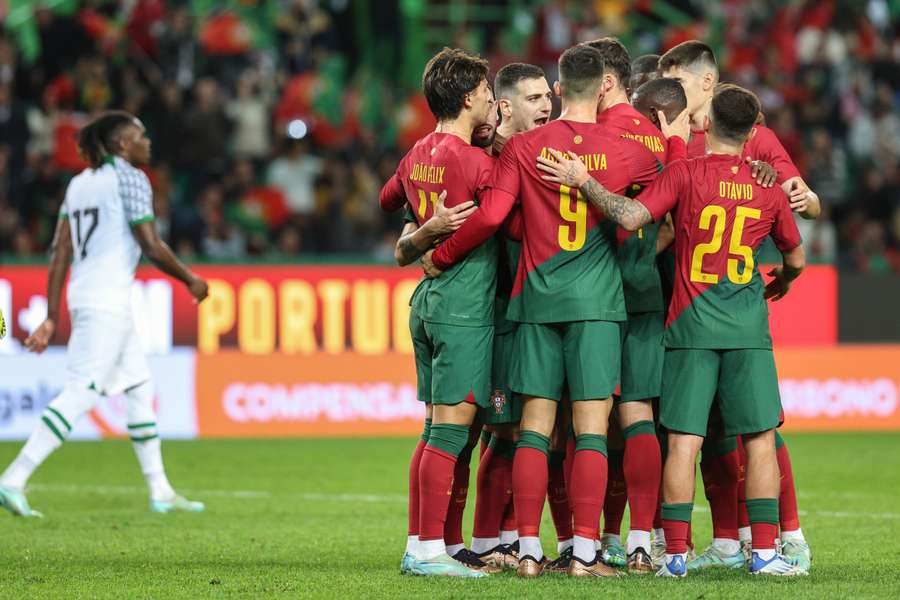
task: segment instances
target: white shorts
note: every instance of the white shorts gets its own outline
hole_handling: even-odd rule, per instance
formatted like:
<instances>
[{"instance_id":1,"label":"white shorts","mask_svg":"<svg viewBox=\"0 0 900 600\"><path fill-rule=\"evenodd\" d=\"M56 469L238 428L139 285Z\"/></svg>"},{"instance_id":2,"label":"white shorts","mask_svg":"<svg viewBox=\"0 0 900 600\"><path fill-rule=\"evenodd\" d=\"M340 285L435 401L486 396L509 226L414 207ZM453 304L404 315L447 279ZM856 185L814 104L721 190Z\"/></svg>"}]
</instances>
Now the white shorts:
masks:
<instances>
[{"instance_id":1,"label":"white shorts","mask_svg":"<svg viewBox=\"0 0 900 600\"><path fill-rule=\"evenodd\" d=\"M96 391L110 395L120 393L150 379L150 370L135 329L132 314L90 309L76 309L71 311L72 330L67 349L67 377L69 382L87 387L93 386Z\"/></svg>"}]
</instances>

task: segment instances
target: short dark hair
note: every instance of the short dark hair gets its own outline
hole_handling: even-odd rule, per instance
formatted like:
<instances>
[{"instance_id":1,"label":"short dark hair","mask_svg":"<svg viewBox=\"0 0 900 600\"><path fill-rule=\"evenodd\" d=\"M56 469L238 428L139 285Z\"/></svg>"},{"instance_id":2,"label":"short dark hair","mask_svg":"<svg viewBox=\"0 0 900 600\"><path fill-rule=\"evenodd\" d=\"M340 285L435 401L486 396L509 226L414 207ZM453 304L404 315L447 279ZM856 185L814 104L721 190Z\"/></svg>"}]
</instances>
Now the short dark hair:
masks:
<instances>
[{"instance_id":1,"label":"short dark hair","mask_svg":"<svg viewBox=\"0 0 900 600\"><path fill-rule=\"evenodd\" d=\"M659 60L658 65L659 70L663 72L672 68L680 67L688 69L698 65L710 67L718 74L718 68L714 53L710 46L698 40L689 40L677 45L662 55Z\"/></svg>"},{"instance_id":2,"label":"short dark hair","mask_svg":"<svg viewBox=\"0 0 900 600\"><path fill-rule=\"evenodd\" d=\"M650 73L658 71L658 65L660 56L656 54L648 54L637 57L631 64L632 77L641 74Z\"/></svg>"},{"instance_id":3,"label":"short dark hair","mask_svg":"<svg viewBox=\"0 0 900 600\"><path fill-rule=\"evenodd\" d=\"M602 56L605 66L605 70L613 72L618 78L620 87L626 88L629 82L631 75L631 61L629 53L623 44L616 37L605 37L585 43L585 44L598 50Z\"/></svg>"},{"instance_id":4,"label":"short dark hair","mask_svg":"<svg viewBox=\"0 0 900 600\"><path fill-rule=\"evenodd\" d=\"M499 70L496 75L494 81L494 92L497 100L510 94L514 91L516 85L521 81L531 79L545 78L545 72L538 66L524 63L514 62L506 65Z\"/></svg>"},{"instance_id":5,"label":"short dark hair","mask_svg":"<svg viewBox=\"0 0 900 600\"><path fill-rule=\"evenodd\" d=\"M461 49L445 47L428 61L423 74L422 87L431 112L439 121L458 117L464 106L465 95L470 93L480 85L481 81L487 79L489 67L486 60L475 54L469 53Z\"/></svg>"},{"instance_id":6,"label":"short dark hair","mask_svg":"<svg viewBox=\"0 0 900 600\"><path fill-rule=\"evenodd\" d=\"M604 72L605 66L602 56L598 50L585 44L580 44L569 48L563 52L558 61L561 88L563 97L568 98L581 97L598 90Z\"/></svg>"},{"instance_id":7,"label":"short dark hair","mask_svg":"<svg viewBox=\"0 0 900 600\"><path fill-rule=\"evenodd\" d=\"M113 110L102 113L80 129L78 136L78 147L86 161L94 168L100 167L106 157L114 154L115 145L124 127L129 125L138 126L137 118L128 112L119 110Z\"/></svg>"},{"instance_id":8,"label":"short dark hair","mask_svg":"<svg viewBox=\"0 0 900 600\"><path fill-rule=\"evenodd\" d=\"M755 124L761 108L760 102L754 93L734 84L718 84L715 89L711 103L710 122L710 128L716 137L735 143L743 143Z\"/></svg>"},{"instance_id":9,"label":"short dark hair","mask_svg":"<svg viewBox=\"0 0 900 600\"><path fill-rule=\"evenodd\" d=\"M649 104L660 108L665 107L666 117L670 122L680 114L687 106L687 98L682 84L674 79L660 78L646 82L633 92L632 103L636 106L644 102L649 102Z\"/></svg>"},{"instance_id":10,"label":"short dark hair","mask_svg":"<svg viewBox=\"0 0 900 600\"><path fill-rule=\"evenodd\" d=\"M659 55L653 54L647 54L639 57L632 62L631 67L631 75L627 87L630 93L631 93L645 83L658 77L658 65Z\"/></svg>"}]
</instances>

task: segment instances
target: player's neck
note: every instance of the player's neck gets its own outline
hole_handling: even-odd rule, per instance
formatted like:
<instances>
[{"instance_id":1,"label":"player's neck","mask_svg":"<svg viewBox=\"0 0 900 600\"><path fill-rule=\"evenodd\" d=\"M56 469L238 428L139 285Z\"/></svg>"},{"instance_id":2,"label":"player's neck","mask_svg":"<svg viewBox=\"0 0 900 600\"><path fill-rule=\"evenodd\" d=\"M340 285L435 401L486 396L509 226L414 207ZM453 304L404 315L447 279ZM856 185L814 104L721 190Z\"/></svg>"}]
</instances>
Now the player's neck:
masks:
<instances>
[{"instance_id":1,"label":"player's neck","mask_svg":"<svg viewBox=\"0 0 900 600\"><path fill-rule=\"evenodd\" d=\"M460 115L457 119L440 121L435 132L453 135L461 139L468 144L470 143L474 127L469 119L465 118L464 115Z\"/></svg>"},{"instance_id":2,"label":"player's neck","mask_svg":"<svg viewBox=\"0 0 900 600\"><path fill-rule=\"evenodd\" d=\"M624 90L618 88L609 94L605 95L599 104L599 112L603 112L617 105L624 104L628 104L628 99Z\"/></svg>"},{"instance_id":3,"label":"player's neck","mask_svg":"<svg viewBox=\"0 0 900 600\"><path fill-rule=\"evenodd\" d=\"M501 123L496 130L496 134L506 139L519 132L514 126L510 120L506 120Z\"/></svg>"},{"instance_id":4,"label":"player's neck","mask_svg":"<svg viewBox=\"0 0 900 600\"><path fill-rule=\"evenodd\" d=\"M690 121L691 129L695 131L702 131L704 127L704 122L710 111L712 96L710 96L697 111L691 114Z\"/></svg>"},{"instance_id":5,"label":"player's neck","mask_svg":"<svg viewBox=\"0 0 900 600\"><path fill-rule=\"evenodd\" d=\"M596 101L566 101L564 98L559 120L563 120L587 123L596 123L598 104Z\"/></svg>"},{"instance_id":6,"label":"player's neck","mask_svg":"<svg viewBox=\"0 0 900 600\"><path fill-rule=\"evenodd\" d=\"M707 131L705 138L705 142L707 154L728 155L733 155L739 157L743 155L743 144L735 144L732 142L725 141L717 137L711 131Z\"/></svg>"}]
</instances>

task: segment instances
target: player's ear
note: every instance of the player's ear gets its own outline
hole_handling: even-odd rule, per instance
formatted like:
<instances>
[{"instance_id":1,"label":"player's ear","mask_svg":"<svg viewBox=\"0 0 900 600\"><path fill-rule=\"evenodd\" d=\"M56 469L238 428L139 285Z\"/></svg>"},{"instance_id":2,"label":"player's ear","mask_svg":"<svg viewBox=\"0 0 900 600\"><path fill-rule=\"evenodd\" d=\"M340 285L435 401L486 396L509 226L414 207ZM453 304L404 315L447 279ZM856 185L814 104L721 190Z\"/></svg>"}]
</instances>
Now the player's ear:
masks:
<instances>
[{"instance_id":1,"label":"player's ear","mask_svg":"<svg viewBox=\"0 0 900 600\"><path fill-rule=\"evenodd\" d=\"M511 106L509 100L505 98L501 98L498 102L502 119L507 119L511 118Z\"/></svg>"},{"instance_id":2,"label":"player's ear","mask_svg":"<svg viewBox=\"0 0 900 600\"><path fill-rule=\"evenodd\" d=\"M555 81L553 87L554 95L558 97L561 97L561 88L559 80Z\"/></svg>"},{"instance_id":3,"label":"player's ear","mask_svg":"<svg viewBox=\"0 0 900 600\"><path fill-rule=\"evenodd\" d=\"M716 79L717 79L714 73L710 71L708 71L704 74L702 82L704 91L708 91L714 88L717 82Z\"/></svg>"}]
</instances>

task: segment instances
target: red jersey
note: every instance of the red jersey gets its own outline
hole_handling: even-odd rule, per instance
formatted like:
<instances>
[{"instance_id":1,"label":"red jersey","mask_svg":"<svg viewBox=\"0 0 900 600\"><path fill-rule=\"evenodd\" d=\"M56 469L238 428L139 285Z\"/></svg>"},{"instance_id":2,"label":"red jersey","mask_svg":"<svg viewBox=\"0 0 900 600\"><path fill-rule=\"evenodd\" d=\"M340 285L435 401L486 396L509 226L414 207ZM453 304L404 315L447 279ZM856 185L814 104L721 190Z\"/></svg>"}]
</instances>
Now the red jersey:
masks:
<instances>
[{"instance_id":1,"label":"red jersey","mask_svg":"<svg viewBox=\"0 0 900 600\"><path fill-rule=\"evenodd\" d=\"M659 178L637 198L656 221L674 209L676 273L674 289L666 324L665 343L666 347L727 349L742 348L771 348L767 305L763 297L764 284L757 268L759 247L769 234L783 253L800 245L800 235L784 193L779 187L763 188L750 176L750 168L740 156L714 154L669 164Z\"/></svg>"},{"instance_id":2,"label":"red jersey","mask_svg":"<svg viewBox=\"0 0 900 600\"><path fill-rule=\"evenodd\" d=\"M762 125L755 125L751 131L747 142L744 147L744 156L755 160L759 160L769 163L777 172L777 181L779 185L790 179L800 176L800 172L775 134L771 129ZM705 139L706 131L692 131L687 150L688 158L697 158L706 154Z\"/></svg>"},{"instance_id":3,"label":"red jersey","mask_svg":"<svg viewBox=\"0 0 900 600\"><path fill-rule=\"evenodd\" d=\"M507 317L514 321L539 323L587 320L624 320L626 316L620 275L615 256L615 227L593 208L579 191L543 180L536 162L538 156L552 158L551 149L566 153L571 150L581 158L591 175L609 189L622 193L634 182L644 186L654 179L659 170L659 162L643 145L608 133L594 123L557 120L545 126L512 136L506 143L495 169L490 193L478 211L433 254L433 261L440 267L466 252L469 245L492 233L516 202L522 210L523 245Z\"/></svg>"},{"instance_id":4,"label":"red jersey","mask_svg":"<svg viewBox=\"0 0 900 600\"><path fill-rule=\"evenodd\" d=\"M636 232L630 232L621 227L617 227L617 256L622 278L626 308L629 313L660 312L664 310L664 303L659 272L656 265L656 243L660 223L650 223ZM607 132L641 143L649 149L662 165L669 161L669 146L660 130L647 118L630 104L622 103L613 106L598 115L597 121ZM687 155L685 145L681 138L673 137L673 154L677 154L676 158L683 158ZM633 184L627 195L633 196L640 192L641 186Z\"/></svg>"},{"instance_id":5,"label":"red jersey","mask_svg":"<svg viewBox=\"0 0 900 600\"><path fill-rule=\"evenodd\" d=\"M480 190L488 186L494 161L483 149L470 145L455 135L443 133L431 133L419 141L402 160L395 174L385 185L380 194L380 204L386 210L396 210L406 203L420 226L431 217L441 192L447 190L444 206L451 207L475 199ZM423 278L414 294L412 307L423 320L457 325L484 326L493 324L497 261L496 245L491 239L436 279Z\"/></svg>"}]
</instances>

